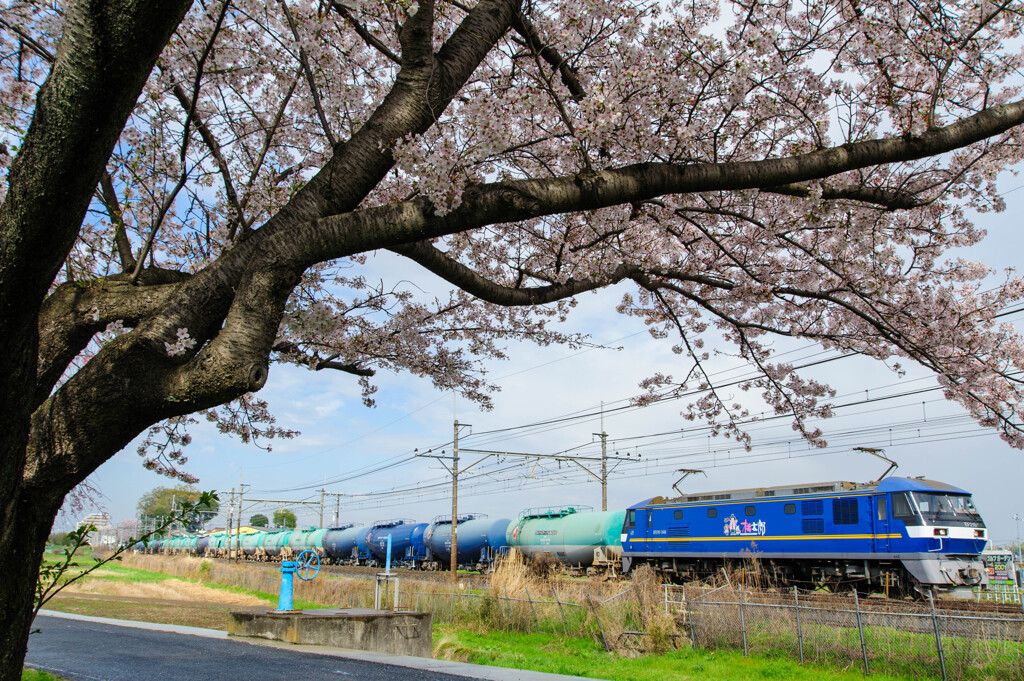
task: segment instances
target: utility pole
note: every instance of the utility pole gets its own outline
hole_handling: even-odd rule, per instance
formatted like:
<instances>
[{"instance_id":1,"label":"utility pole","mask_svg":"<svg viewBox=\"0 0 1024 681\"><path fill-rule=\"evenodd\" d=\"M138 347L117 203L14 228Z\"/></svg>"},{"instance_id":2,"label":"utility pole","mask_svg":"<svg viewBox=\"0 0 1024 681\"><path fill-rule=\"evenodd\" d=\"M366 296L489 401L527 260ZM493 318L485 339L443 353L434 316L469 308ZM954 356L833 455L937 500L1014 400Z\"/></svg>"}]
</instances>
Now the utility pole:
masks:
<instances>
[{"instance_id":1,"label":"utility pole","mask_svg":"<svg viewBox=\"0 0 1024 681\"><path fill-rule=\"evenodd\" d=\"M1016 539L1017 561L1018 568L1022 563L1022 556L1020 534L1020 523L1022 519L1021 514L1014 513L1013 518L1016 522Z\"/></svg>"},{"instance_id":2,"label":"utility pole","mask_svg":"<svg viewBox=\"0 0 1024 681\"><path fill-rule=\"evenodd\" d=\"M337 527L340 523L340 498L341 494L335 494L336 502L336 506L334 514L332 523L332 527Z\"/></svg>"},{"instance_id":3,"label":"utility pole","mask_svg":"<svg viewBox=\"0 0 1024 681\"><path fill-rule=\"evenodd\" d=\"M320 491L320 508L319 523L318 527L323 528L324 511L324 505L326 490L322 487Z\"/></svg>"},{"instance_id":4,"label":"utility pole","mask_svg":"<svg viewBox=\"0 0 1024 681\"><path fill-rule=\"evenodd\" d=\"M593 434L601 438L602 449L601 450L601 471L600 475L601 491L601 511L607 511L607 481L608 477L607 462L607 435L602 428L602 433Z\"/></svg>"},{"instance_id":5,"label":"utility pole","mask_svg":"<svg viewBox=\"0 0 1024 681\"><path fill-rule=\"evenodd\" d=\"M240 560L242 552L240 544L241 540L240 529L242 525L243 501L244 489L245 485L241 482L242 478L241 471L240 474L240 483L238 501L238 533L235 560Z\"/></svg>"},{"instance_id":6,"label":"utility pole","mask_svg":"<svg viewBox=\"0 0 1024 681\"><path fill-rule=\"evenodd\" d=\"M235 490L232 488L227 517L227 528L228 540L227 544L228 552L228 558L231 558L231 542L233 530L233 520L235 497Z\"/></svg>"},{"instance_id":7,"label":"utility pole","mask_svg":"<svg viewBox=\"0 0 1024 681\"><path fill-rule=\"evenodd\" d=\"M452 471L452 478L453 482L452 493L452 517L451 540L451 577L453 589L457 581L457 515L458 473L459 451L458 447L459 429L459 422L455 418L454 425Z\"/></svg>"}]
</instances>

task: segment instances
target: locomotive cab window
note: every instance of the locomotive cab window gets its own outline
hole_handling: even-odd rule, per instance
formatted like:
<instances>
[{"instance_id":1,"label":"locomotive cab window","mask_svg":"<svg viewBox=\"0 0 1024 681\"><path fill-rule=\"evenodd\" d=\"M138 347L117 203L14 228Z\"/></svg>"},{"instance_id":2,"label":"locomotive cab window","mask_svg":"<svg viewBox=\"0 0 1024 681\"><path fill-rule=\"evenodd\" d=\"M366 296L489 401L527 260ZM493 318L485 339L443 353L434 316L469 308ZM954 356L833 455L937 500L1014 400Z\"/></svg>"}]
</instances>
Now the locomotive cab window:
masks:
<instances>
[{"instance_id":1,"label":"locomotive cab window","mask_svg":"<svg viewBox=\"0 0 1024 681\"><path fill-rule=\"evenodd\" d=\"M792 515L796 513L796 505L793 503L787 503L784 507L784 513L788 515Z\"/></svg>"},{"instance_id":2,"label":"locomotive cab window","mask_svg":"<svg viewBox=\"0 0 1024 681\"><path fill-rule=\"evenodd\" d=\"M718 514L717 513L717 508L709 508L707 512L707 516L710 518L716 518Z\"/></svg>"},{"instance_id":3,"label":"locomotive cab window","mask_svg":"<svg viewBox=\"0 0 1024 681\"><path fill-rule=\"evenodd\" d=\"M626 528L634 528L636 524L636 510L629 510L627 515Z\"/></svg>"},{"instance_id":4,"label":"locomotive cab window","mask_svg":"<svg viewBox=\"0 0 1024 681\"><path fill-rule=\"evenodd\" d=\"M909 494L904 492L892 493L892 514L894 519L913 522L920 524L918 516L914 509L913 503L910 498Z\"/></svg>"},{"instance_id":5,"label":"locomotive cab window","mask_svg":"<svg viewBox=\"0 0 1024 681\"><path fill-rule=\"evenodd\" d=\"M878 497L878 520L887 520L887 510L886 499L883 497Z\"/></svg>"}]
</instances>

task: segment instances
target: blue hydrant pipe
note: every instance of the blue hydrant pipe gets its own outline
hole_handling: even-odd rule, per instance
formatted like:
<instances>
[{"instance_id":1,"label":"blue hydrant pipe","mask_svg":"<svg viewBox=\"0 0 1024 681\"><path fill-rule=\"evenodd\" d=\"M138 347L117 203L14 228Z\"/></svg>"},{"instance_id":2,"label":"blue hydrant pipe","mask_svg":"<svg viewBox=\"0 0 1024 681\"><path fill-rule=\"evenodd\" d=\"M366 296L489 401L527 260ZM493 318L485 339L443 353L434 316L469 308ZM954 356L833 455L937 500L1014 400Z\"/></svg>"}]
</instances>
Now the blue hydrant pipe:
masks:
<instances>
[{"instance_id":1,"label":"blue hydrant pipe","mask_svg":"<svg viewBox=\"0 0 1024 681\"><path fill-rule=\"evenodd\" d=\"M391 559L392 543L392 535L389 533L387 537L386 562L386 572L390 572Z\"/></svg>"},{"instance_id":2,"label":"blue hydrant pipe","mask_svg":"<svg viewBox=\"0 0 1024 681\"><path fill-rule=\"evenodd\" d=\"M296 561L283 561L281 567L282 578L277 611L288 611L293 610L293 585L294 575L296 571Z\"/></svg>"}]
</instances>

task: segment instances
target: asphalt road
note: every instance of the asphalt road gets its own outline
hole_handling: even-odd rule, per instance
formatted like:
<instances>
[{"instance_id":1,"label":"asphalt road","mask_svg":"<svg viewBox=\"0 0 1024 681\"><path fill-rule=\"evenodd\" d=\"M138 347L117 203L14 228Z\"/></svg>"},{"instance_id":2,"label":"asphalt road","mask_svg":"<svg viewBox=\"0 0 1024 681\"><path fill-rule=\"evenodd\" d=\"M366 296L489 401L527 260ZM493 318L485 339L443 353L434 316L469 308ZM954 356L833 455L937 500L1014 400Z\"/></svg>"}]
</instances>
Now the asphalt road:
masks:
<instances>
[{"instance_id":1,"label":"asphalt road","mask_svg":"<svg viewBox=\"0 0 1024 681\"><path fill-rule=\"evenodd\" d=\"M48 671L71 681L252 681L316 681L326 679L342 679L354 681L463 681L468 677L503 681L577 678L414 658L400 658L400 666L355 657L375 656L323 648L320 654L296 650L295 646L284 647L253 644L245 641L225 638L221 632L193 630L202 635L192 635L39 614L34 626L41 631L30 636L26 666ZM446 667L456 673L450 674L428 668Z\"/></svg>"}]
</instances>

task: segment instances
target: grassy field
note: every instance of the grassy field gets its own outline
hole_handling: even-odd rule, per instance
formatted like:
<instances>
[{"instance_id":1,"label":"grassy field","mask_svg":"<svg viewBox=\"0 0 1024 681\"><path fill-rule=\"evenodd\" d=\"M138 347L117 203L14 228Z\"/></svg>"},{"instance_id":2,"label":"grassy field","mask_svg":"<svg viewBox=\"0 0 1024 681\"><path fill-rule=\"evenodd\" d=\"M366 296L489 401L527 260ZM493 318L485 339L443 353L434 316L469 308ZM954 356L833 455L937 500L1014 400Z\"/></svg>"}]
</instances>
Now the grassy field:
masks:
<instances>
[{"instance_id":1,"label":"grassy field","mask_svg":"<svg viewBox=\"0 0 1024 681\"><path fill-rule=\"evenodd\" d=\"M626 656L605 652L601 646L589 639L554 637L546 634L528 634L504 632L477 633L443 624L434 626L434 657L487 665L621 681L752 681L776 679L799 681L863 681L864 675L857 671L845 671L810 665L802 666L787 659L756 657L744 658L741 653L730 651L695 651L689 648L656 655ZM905 678L872 673L871 678L880 681L897 681Z\"/></svg>"}]
</instances>

